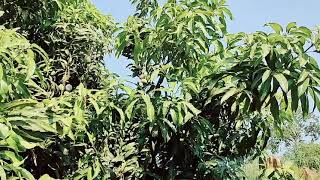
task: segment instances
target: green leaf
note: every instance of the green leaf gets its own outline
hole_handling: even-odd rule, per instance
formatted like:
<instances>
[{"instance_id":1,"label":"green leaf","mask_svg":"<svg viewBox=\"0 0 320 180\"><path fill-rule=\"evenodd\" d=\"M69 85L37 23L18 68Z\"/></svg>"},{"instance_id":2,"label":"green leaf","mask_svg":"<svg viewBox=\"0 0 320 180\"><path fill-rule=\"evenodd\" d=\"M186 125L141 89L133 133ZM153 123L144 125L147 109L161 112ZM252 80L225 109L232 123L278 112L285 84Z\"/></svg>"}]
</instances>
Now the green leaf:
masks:
<instances>
[{"instance_id":1,"label":"green leaf","mask_svg":"<svg viewBox=\"0 0 320 180\"><path fill-rule=\"evenodd\" d=\"M260 88L261 94L260 99L261 101L265 99L264 98L268 96L270 92L271 84L271 79L268 80L262 84Z\"/></svg>"},{"instance_id":2,"label":"green leaf","mask_svg":"<svg viewBox=\"0 0 320 180\"><path fill-rule=\"evenodd\" d=\"M197 38L196 41L196 43L197 41L200 48L203 52L207 52L208 50L207 46L204 40L200 38Z\"/></svg>"},{"instance_id":3,"label":"green leaf","mask_svg":"<svg viewBox=\"0 0 320 180\"><path fill-rule=\"evenodd\" d=\"M258 43L255 43L251 48L250 55L250 59L253 59L255 57L256 49L257 49Z\"/></svg>"},{"instance_id":4,"label":"green leaf","mask_svg":"<svg viewBox=\"0 0 320 180\"><path fill-rule=\"evenodd\" d=\"M294 111L296 111L298 108L299 99L298 94L298 89L295 87L291 89L291 109Z\"/></svg>"},{"instance_id":5,"label":"green leaf","mask_svg":"<svg viewBox=\"0 0 320 180\"><path fill-rule=\"evenodd\" d=\"M288 82L286 78L283 74L278 73L273 75L279 83L281 87L283 90L283 91L288 92Z\"/></svg>"},{"instance_id":6,"label":"green leaf","mask_svg":"<svg viewBox=\"0 0 320 180\"><path fill-rule=\"evenodd\" d=\"M264 26L268 26L272 28L277 34L281 34L282 31L283 33L283 29L281 25L277 23L268 23Z\"/></svg>"},{"instance_id":7,"label":"green leaf","mask_svg":"<svg viewBox=\"0 0 320 180\"><path fill-rule=\"evenodd\" d=\"M320 92L317 88L313 88L313 96L315 104L318 110L319 112L320 110L320 102L319 95L320 97Z\"/></svg>"},{"instance_id":8,"label":"green leaf","mask_svg":"<svg viewBox=\"0 0 320 180\"><path fill-rule=\"evenodd\" d=\"M221 9L224 13L228 15L231 20L233 20L233 15L231 11L229 11L231 10L225 7L222 7Z\"/></svg>"},{"instance_id":9,"label":"green leaf","mask_svg":"<svg viewBox=\"0 0 320 180\"><path fill-rule=\"evenodd\" d=\"M34 73L36 68L35 60L34 59L34 55L33 51L29 49L27 52L29 57L28 56L27 69L28 69L27 72L26 80L30 79Z\"/></svg>"},{"instance_id":10,"label":"green leaf","mask_svg":"<svg viewBox=\"0 0 320 180\"><path fill-rule=\"evenodd\" d=\"M128 106L125 111L126 116L127 114L128 119L131 119L132 114L135 103L139 100L137 99L133 101L132 101Z\"/></svg>"},{"instance_id":11,"label":"green leaf","mask_svg":"<svg viewBox=\"0 0 320 180\"><path fill-rule=\"evenodd\" d=\"M112 107L119 113L120 117L121 127L123 127L125 121L125 117L124 113L122 109L113 104L111 104L111 108Z\"/></svg>"},{"instance_id":12,"label":"green leaf","mask_svg":"<svg viewBox=\"0 0 320 180\"><path fill-rule=\"evenodd\" d=\"M310 94L314 102L314 105L313 112L317 106L318 110L319 110L320 106L320 101L315 89L317 88L312 88L311 93Z\"/></svg>"},{"instance_id":13,"label":"green leaf","mask_svg":"<svg viewBox=\"0 0 320 180\"><path fill-rule=\"evenodd\" d=\"M176 32L178 37L180 37L182 30L182 29L184 25L184 23L179 23L179 25L177 27L177 31Z\"/></svg>"},{"instance_id":14,"label":"green leaf","mask_svg":"<svg viewBox=\"0 0 320 180\"><path fill-rule=\"evenodd\" d=\"M279 105L275 97L272 97L270 101L271 101L270 109L272 116L276 119L280 118L279 117Z\"/></svg>"},{"instance_id":15,"label":"green leaf","mask_svg":"<svg viewBox=\"0 0 320 180\"><path fill-rule=\"evenodd\" d=\"M189 19L188 25L188 29L192 34L194 32L193 28L194 24L193 26L194 21L192 18L190 21Z\"/></svg>"},{"instance_id":16,"label":"green leaf","mask_svg":"<svg viewBox=\"0 0 320 180\"><path fill-rule=\"evenodd\" d=\"M231 108L231 112L235 112L237 109L237 101L236 101L232 104Z\"/></svg>"},{"instance_id":17,"label":"green leaf","mask_svg":"<svg viewBox=\"0 0 320 180\"><path fill-rule=\"evenodd\" d=\"M298 87L298 97L301 97L306 91L309 85L309 83L310 79L308 78L306 79L305 79L303 83Z\"/></svg>"},{"instance_id":18,"label":"green leaf","mask_svg":"<svg viewBox=\"0 0 320 180\"><path fill-rule=\"evenodd\" d=\"M194 115L197 115L201 113L201 111L194 107L191 103L187 102L185 102L185 104L191 111Z\"/></svg>"},{"instance_id":19,"label":"green leaf","mask_svg":"<svg viewBox=\"0 0 320 180\"><path fill-rule=\"evenodd\" d=\"M101 171L101 165L99 161L96 161L95 164L95 166L93 170L94 173L92 178L94 179L98 176Z\"/></svg>"},{"instance_id":20,"label":"green leaf","mask_svg":"<svg viewBox=\"0 0 320 180\"><path fill-rule=\"evenodd\" d=\"M160 70L161 69L155 69L157 70L153 71L150 77L150 81L154 81L156 78L157 77L158 77Z\"/></svg>"},{"instance_id":21,"label":"green leaf","mask_svg":"<svg viewBox=\"0 0 320 180\"><path fill-rule=\"evenodd\" d=\"M265 71L262 76L262 80L261 84L263 84L270 76L271 72L269 69Z\"/></svg>"},{"instance_id":22,"label":"green leaf","mask_svg":"<svg viewBox=\"0 0 320 180\"><path fill-rule=\"evenodd\" d=\"M17 135L19 141L19 145L24 148L27 149L31 149L39 145L39 144L31 142L25 140L21 137Z\"/></svg>"},{"instance_id":23,"label":"green leaf","mask_svg":"<svg viewBox=\"0 0 320 180\"><path fill-rule=\"evenodd\" d=\"M204 37L205 37L209 34L208 33L205 26L201 23L200 22L196 22L196 24L201 30Z\"/></svg>"},{"instance_id":24,"label":"green leaf","mask_svg":"<svg viewBox=\"0 0 320 180\"><path fill-rule=\"evenodd\" d=\"M300 99L301 103L301 107L304 119L306 116L307 118L307 116L309 112L309 104L307 95L302 95Z\"/></svg>"},{"instance_id":25,"label":"green leaf","mask_svg":"<svg viewBox=\"0 0 320 180\"><path fill-rule=\"evenodd\" d=\"M47 174L46 174L42 176L38 179L41 180L55 180L55 179L51 177Z\"/></svg>"},{"instance_id":26,"label":"green leaf","mask_svg":"<svg viewBox=\"0 0 320 180\"><path fill-rule=\"evenodd\" d=\"M176 111L174 109L170 109L170 115L172 119L172 121L176 124L178 124L178 117Z\"/></svg>"},{"instance_id":27,"label":"green leaf","mask_svg":"<svg viewBox=\"0 0 320 180\"><path fill-rule=\"evenodd\" d=\"M191 90L195 93L199 93L200 90L198 89L200 89L197 84L193 82L188 80L189 81L186 81L183 83L187 88Z\"/></svg>"},{"instance_id":28,"label":"green leaf","mask_svg":"<svg viewBox=\"0 0 320 180\"><path fill-rule=\"evenodd\" d=\"M182 113L182 108L181 103L178 103L176 107L177 107L177 112L176 110L178 117L177 121L178 119L178 125L183 125L184 123L184 117Z\"/></svg>"},{"instance_id":29,"label":"green leaf","mask_svg":"<svg viewBox=\"0 0 320 180\"><path fill-rule=\"evenodd\" d=\"M309 72L307 70L303 70L299 77L298 82L297 80L297 84L301 83L302 82L309 76Z\"/></svg>"},{"instance_id":30,"label":"green leaf","mask_svg":"<svg viewBox=\"0 0 320 180\"><path fill-rule=\"evenodd\" d=\"M308 38L310 38L312 34L312 32L309 28L302 26L298 28L300 29L299 30L306 34Z\"/></svg>"},{"instance_id":31,"label":"green leaf","mask_svg":"<svg viewBox=\"0 0 320 180\"><path fill-rule=\"evenodd\" d=\"M0 157L6 159L6 160L10 160L12 163L17 164L21 164L22 159L14 153L15 152L9 151L4 150L0 152Z\"/></svg>"},{"instance_id":32,"label":"green leaf","mask_svg":"<svg viewBox=\"0 0 320 180\"><path fill-rule=\"evenodd\" d=\"M231 88L230 90L226 92L224 96L222 97L221 102L222 104L224 102L232 96L239 92L240 91L236 88Z\"/></svg>"},{"instance_id":33,"label":"green leaf","mask_svg":"<svg viewBox=\"0 0 320 180\"><path fill-rule=\"evenodd\" d=\"M267 44L262 44L261 46L262 50L262 55L264 59L268 54L269 54L271 50L271 46Z\"/></svg>"},{"instance_id":34,"label":"green leaf","mask_svg":"<svg viewBox=\"0 0 320 180\"><path fill-rule=\"evenodd\" d=\"M22 168L18 171L21 173L22 177L26 178L28 180L35 180L34 176L28 171L25 169Z\"/></svg>"},{"instance_id":35,"label":"green leaf","mask_svg":"<svg viewBox=\"0 0 320 180\"><path fill-rule=\"evenodd\" d=\"M83 83L79 83L81 84L76 88L78 88L79 98L85 97L88 93L88 91L85 87Z\"/></svg>"},{"instance_id":36,"label":"green leaf","mask_svg":"<svg viewBox=\"0 0 320 180\"><path fill-rule=\"evenodd\" d=\"M300 55L299 60L300 67L304 67L302 66L306 65L307 61L308 62L302 55L301 57Z\"/></svg>"},{"instance_id":37,"label":"green leaf","mask_svg":"<svg viewBox=\"0 0 320 180\"><path fill-rule=\"evenodd\" d=\"M151 122L153 122L155 118L155 110L150 98L148 95L142 95L142 97L146 105L147 114L148 118Z\"/></svg>"},{"instance_id":38,"label":"green leaf","mask_svg":"<svg viewBox=\"0 0 320 180\"><path fill-rule=\"evenodd\" d=\"M195 116L191 113L190 112L186 112L184 116L184 122L182 123L186 123L187 122Z\"/></svg>"},{"instance_id":39,"label":"green leaf","mask_svg":"<svg viewBox=\"0 0 320 180\"><path fill-rule=\"evenodd\" d=\"M9 128L5 125L1 123L0 124L0 138L3 139L7 138L9 134Z\"/></svg>"},{"instance_id":40,"label":"green leaf","mask_svg":"<svg viewBox=\"0 0 320 180\"><path fill-rule=\"evenodd\" d=\"M169 108L172 103L171 101L165 101L164 103L163 101L162 109L162 113L163 117L166 117L169 110Z\"/></svg>"},{"instance_id":41,"label":"green leaf","mask_svg":"<svg viewBox=\"0 0 320 180\"><path fill-rule=\"evenodd\" d=\"M1 63L0 66L0 80L2 80L4 78L5 74L4 73L4 69Z\"/></svg>"},{"instance_id":42,"label":"green leaf","mask_svg":"<svg viewBox=\"0 0 320 180\"><path fill-rule=\"evenodd\" d=\"M6 174L2 166L0 166L0 179L2 180L6 180L7 178L6 179Z\"/></svg>"},{"instance_id":43,"label":"green leaf","mask_svg":"<svg viewBox=\"0 0 320 180\"><path fill-rule=\"evenodd\" d=\"M210 97L214 97L215 96L223 93L228 91L229 89L226 87L222 87L224 88L213 88L210 92Z\"/></svg>"},{"instance_id":44,"label":"green leaf","mask_svg":"<svg viewBox=\"0 0 320 180\"><path fill-rule=\"evenodd\" d=\"M87 180L93 180L92 175L92 169L93 168L89 167L87 173Z\"/></svg>"},{"instance_id":45,"label":"green leaf","mask_svg":"<svg viewBox=\"0 0 320 180\"><path fill-rule=\"evenodd\" d=\"M242 120L238 120L236 123L236 127L235 125L236 130L240 130L240 129L242 126L244 121Z\"/></svg>"},{"instance_id":46,"label":"green leaf","mask_svg":"<svg viewBox=\"0 0 320 180\"><path fill-rule=\"evenodd\" d=\"M175 125L171 123L168 119L164 118L163 121L175 132L177 132L177 130L175 126L173 126Z\"/></svg>"},{"instance_id":47,"label":"green leaf","mask_svg":"<svg viewBox=\"0 0 320 180\"><path fill-rule=\"evenodd\" d=\"M312 74L310 74L312 80L316 82L318 86L319 84L320 86L320 79Z\"/></svg>"},{"instance_id":48,"label":"green leaf","mask_svg":"<svg viewBox=\"0 0 320 180\"><path fill-rule=\"evenodd\" d=\"M8 103L6 103L1 107L0 108L0 109L4 108L2 109L9 110L15 108L23 108L23 107L36 105L38 102L34 100L30 99L25 99L21 100L18 100L12 101Z\"/></svg>"},{"instance_id":49,"label":"green leaf","mask_svg":"<svg viewBox=\"0 0 320 180\"><path fill-rule=\"evenodd\" d=\"M286 32L289 33L292 28L296 27L296 22L292 22L288 24L286 28Z\"/></svg>"},{"instance_id":50,"label":"green leaf","mask_svg":"<svg viewBox=\"0 0 320 180\"><path fill-rule=\"evenodd\" d=\"M102 113L102 112L99 107L99 106L96 101L92 98L89 98L90 103L92 104L98 116L99 115Z\"/></svg>"}]
</instances>

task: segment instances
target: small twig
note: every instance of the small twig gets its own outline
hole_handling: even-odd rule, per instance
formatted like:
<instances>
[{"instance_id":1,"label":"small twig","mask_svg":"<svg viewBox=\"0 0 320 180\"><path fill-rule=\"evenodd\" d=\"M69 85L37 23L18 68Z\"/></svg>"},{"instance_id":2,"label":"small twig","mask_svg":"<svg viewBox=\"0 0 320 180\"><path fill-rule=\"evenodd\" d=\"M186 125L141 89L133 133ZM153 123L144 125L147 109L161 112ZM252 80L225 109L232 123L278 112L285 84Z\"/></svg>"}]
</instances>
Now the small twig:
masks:
<instances>
[{"instance_id":1,"label":"small twig","mask_svg":"<svg viewBox=\"0 0 320 180\"><path fill-rule=\"evenodd\" d=\"M304 52L305 53L309 50L315 45L311 44Z\"/></svg>"}]
</instances>

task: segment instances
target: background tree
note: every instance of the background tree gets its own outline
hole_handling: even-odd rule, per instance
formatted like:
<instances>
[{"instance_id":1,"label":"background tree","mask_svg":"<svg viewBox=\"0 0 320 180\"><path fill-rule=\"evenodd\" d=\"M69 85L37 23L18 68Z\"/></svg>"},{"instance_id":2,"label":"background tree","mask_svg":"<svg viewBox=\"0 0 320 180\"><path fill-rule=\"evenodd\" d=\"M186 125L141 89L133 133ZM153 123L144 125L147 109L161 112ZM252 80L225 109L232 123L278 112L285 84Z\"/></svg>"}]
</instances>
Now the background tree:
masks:
<instances>
[{"instance_id":1,"label":"background tree","mask_svg":"<svg viewBox=\"0 0 320 180\"><path fill-rule=\"evenodd\" d=\"M320 166L319 152L320 148L319 147L320 145L316 143L300 143L295 146L294 146L292 151L288 153L287 158L291 160L300 167L304 167L318 171L320 170Z\"/></svg>"},{"instance_id":2,"label":"background tree","mask_svg":"<svg viewBox=\"0 0 320 180\"><path fill-rule=\"evenodd\" d=\"M302 143L302 144L307 143L317 143L319 140L319 130L320 126L319 117L315 114L311 114L304 118L302 114L299 112L292 115L291 120L284 125L285 127L282 133L282 134L273 133L272 137L268 146L268 147L272 152L273 153L277 153L284 154L288 153L296 146L297 146Z\"/></svg>"}]
</instances>

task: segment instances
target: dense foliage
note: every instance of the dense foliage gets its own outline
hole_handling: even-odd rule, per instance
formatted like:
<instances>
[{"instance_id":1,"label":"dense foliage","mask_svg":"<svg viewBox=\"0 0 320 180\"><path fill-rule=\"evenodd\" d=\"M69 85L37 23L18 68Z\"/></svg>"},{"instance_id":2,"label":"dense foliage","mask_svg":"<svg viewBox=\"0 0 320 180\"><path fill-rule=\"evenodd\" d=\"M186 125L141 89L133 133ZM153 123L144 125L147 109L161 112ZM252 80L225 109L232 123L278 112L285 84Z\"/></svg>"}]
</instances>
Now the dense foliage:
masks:
<instances>
[{"instance_id":1,"label":"dense foliage","mask_svg":"<svg viewBox=\"0 0 320 180\"><path fill-rule=\"evenodd\" d=\"M287 24L285 31L280 25L273 23L265 24L275 31L271 33L260 32L228 34L226 20L233 17L224 0L169 0L162 6L155 0L132 0L137 8L136 15L130 16L124 25L118 26L113 22L111 17L103 15L87 0L37 0L32 3L22 0L13 1L1 0L0 5L1 15L0 46L0 179L12 177L31 179L40 178L99 179L240 179L243 175L241 168L244 159L260 156L267 145L272 133L282 134L284 129L300 105L304 116L308 115L312 101L316 108L320 108L319 94L320 72L316 59L310 55L311 51L319 52L320 46L319 29L313 31L305 27L298 26L294 23ZM128 86L104 68L103 59L104 55L114 52L118 56L123 55L129 59L132 76L140 79L135 86Z\"/></svg>"},{"instance_id":2,"label":"dense foliage","mask_svg":"<svg viewBox=\"0 0 320 180\"><path fill-rule=\"evenodd\" d=\"M1 1L1 9L5 12L0 19L0 23L4 25L8 28L18 28L18 32L26 36L29 41L38 45L55 61L52 62L55 68L50 70L50 75L49 79L53 81L63 89L67 83L74 87L78 86L80 82L91 88L98 88L102 86L101 82L104 78L103 56L110 51L111 45L111 37L115 27L111 17L102 15L88 0L74 0L70 1L58 0L37 0L32 3L24 0L16 1Z\"/></svg>"},{"instance_id":3,"label":"dense foliage","mask_svg":"<svg viewBox=\"0 0 320 180\"><path fill-rule=\"evenodd\" d=\"M299 167L305 167L319 171L320 169L320 155L319 157L320 151L320 144L312 143L300 143L295 146L292 151L288 158L292 159Z\"/></svg>"}]
</instances>

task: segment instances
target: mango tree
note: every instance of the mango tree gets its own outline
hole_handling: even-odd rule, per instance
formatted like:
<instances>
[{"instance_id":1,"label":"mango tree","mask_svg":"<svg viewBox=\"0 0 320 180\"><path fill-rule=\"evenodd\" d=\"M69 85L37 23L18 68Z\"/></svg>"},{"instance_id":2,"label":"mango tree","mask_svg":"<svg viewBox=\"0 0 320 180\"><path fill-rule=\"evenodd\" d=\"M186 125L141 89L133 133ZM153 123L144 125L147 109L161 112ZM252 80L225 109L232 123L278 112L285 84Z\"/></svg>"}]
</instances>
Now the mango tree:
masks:
<instances>
[{"instance_id":1,"label":"mango tree","mask_svg":"<svg viewBox=\"0 0 320 180\"><path fill-rule=\"evenodd\" d=\"M13 2L4 0L0 4L1 11L0 52L0 176L4 180L10 177L32 179L38 178L105 179L238 179L242 177L240 166L244 159L258 157L267 145L272 133L281 135L285 124L290 123L293 114L300 106L305 117L311 110L320 107L318 86L320 82L318 63L311 52L320 52L319 28L313 30L290 23L285 28L275 23L265 24L274 31L270 33L261 32L229 34L227 27L227 19L233 17L224 0L169 0L162 4L155 0L132 0L137 12L122 25L116 25L110 16L103 15L88 0L39 0L31 4L22 0ZM128 58L130 69L133 77L138 79L135 85L128 85L104 68L103 56L111 53Z\"/></svg>"}]
</instances>

